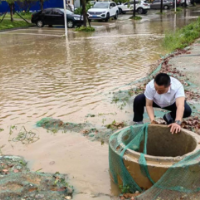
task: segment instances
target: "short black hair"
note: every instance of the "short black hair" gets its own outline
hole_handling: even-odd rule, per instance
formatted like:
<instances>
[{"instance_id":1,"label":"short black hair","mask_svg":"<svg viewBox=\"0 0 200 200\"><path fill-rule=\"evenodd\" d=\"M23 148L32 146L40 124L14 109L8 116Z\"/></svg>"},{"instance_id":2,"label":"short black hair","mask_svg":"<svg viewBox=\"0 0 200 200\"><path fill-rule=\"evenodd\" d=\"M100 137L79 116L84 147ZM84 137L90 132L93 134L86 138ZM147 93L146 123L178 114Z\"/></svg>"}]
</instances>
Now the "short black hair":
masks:
<instances>
[{"instance_id":1,"label":"short black hair","mask_svg":"<svg viewBox=\"0 0 200 200\"><path fill-rule=\"evenodd\" d=\"M157 75L156 76L154 80L155 83L160 86L164 85L165 87L169 87L171 82L169 75L165 73L160 73Z\"/></svg>"}]
</instances>

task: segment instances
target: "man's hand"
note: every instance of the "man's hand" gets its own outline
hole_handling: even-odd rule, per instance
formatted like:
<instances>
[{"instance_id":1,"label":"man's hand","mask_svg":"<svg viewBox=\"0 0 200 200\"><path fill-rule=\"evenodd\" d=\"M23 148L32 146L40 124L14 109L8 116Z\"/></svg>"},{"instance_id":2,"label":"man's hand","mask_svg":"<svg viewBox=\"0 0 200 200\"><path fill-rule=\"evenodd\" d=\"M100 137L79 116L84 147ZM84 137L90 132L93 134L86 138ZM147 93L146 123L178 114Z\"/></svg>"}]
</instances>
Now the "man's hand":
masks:
<instances>
[{"instance_id":1,"label":"man's hand","mask_svg":"<svg viewBox=\"0 0 200 200\"><path fill-rule=\"evenodd\" d=\"M173 123L167 126L170 127L170 131L172 134L176 133L176 134L181 131L181 126L176 123Z\"/></svg>"}]
</instances>

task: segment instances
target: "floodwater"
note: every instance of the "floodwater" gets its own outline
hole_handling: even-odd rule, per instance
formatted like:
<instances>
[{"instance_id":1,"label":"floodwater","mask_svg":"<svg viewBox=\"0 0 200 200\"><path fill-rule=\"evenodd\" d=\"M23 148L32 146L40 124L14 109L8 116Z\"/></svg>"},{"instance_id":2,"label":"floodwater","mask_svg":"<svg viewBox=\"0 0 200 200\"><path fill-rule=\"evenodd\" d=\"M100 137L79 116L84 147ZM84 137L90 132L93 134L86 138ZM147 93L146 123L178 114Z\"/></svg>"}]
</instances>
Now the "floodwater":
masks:
<instances>
[{"instance_id":1,"label":"floodwater","mask_svg":"<svg viewBox=\"0 0 200 200\"><path fill-rule=\"evenodd\" d=\"M165 31L174 31L199 17L200 9L196 8L185 11L176 15L167 11L167 15L159 16L152 11L140 21L134 22L128 19L129 15L121 15L119 20L106 23L93 23L97 31L93 33L76 33L69 29L68 40L63 37L64 30L55 28L32 28L0 33L0 104L1 108L0 117L0 128L4 129L1 133L0 146L5 145L2 149L3 154L20 155L25 157L32 171L40 169L45 172L59 172L68 174L71 183L75 188L76 193L74 199L84 199L114 199L118 192L117 187L110 181L108 169L108 148L107 144L102 145L98 142L92 142L78 133L54 134L48 133L44 129L34 127L37 121L45 117L58 118L66 122L74 122L78 123L87 121L91 123L101 125L110 123L114 120L131 122L132 118L132 102L129 102L122 111L117 104L111 104L112 92L118 88L130 88L128 84L145 76L150 71L150 65L167 52L162 48L161 44ZM27 145L9 141L14 135L9 135L10 126L17 126L16 134L23 125L28 130L33 130L40 138L37 142ZM86 114L95 114L94 118L87 118Z\"/></svg>"}]
</instances>

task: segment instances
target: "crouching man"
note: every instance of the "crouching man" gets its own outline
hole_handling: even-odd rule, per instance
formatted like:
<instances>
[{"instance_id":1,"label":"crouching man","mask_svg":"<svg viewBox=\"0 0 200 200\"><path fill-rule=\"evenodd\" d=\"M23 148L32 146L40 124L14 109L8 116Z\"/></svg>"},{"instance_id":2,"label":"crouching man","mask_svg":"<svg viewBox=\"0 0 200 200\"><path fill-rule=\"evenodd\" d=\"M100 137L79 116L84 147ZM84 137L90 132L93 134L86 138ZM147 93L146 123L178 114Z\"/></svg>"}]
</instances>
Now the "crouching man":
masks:
<instances>
[{"instance_id":1,"label":"crouching man","mask_svg":"<svg viewBox=\"0 0 200 200\"><path fill-rule=\"evenodd\" d=\"M192 111L190 107L185 100L185 94L183 86L177 79L170 76L164 73L161 73L156 76L154 80L150 81L147 85L144 93L135 97L133 105L134 117L133 121L137 124L143 123L144 108L146 105L146 109L151 122L154 123L154 112L153 107L161 108L166 110L171 111L163 116L163 118L169 126L171 134L180 132L181 128L181 123L182 119L190 116Z\"/></svg>"}]
</instances>

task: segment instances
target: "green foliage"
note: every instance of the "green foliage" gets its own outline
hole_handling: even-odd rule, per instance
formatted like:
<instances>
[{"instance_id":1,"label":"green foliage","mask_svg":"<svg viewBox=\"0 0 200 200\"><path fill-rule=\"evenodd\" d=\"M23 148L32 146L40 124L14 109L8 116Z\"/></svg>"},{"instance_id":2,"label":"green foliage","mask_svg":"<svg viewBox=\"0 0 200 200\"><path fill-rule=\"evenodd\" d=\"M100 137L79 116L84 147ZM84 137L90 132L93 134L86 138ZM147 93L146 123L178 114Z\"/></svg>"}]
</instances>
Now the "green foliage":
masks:
<instances>
[{"instance_id":1,"label":"green foliage","mask_svg":"<svg viewBox=\"0 0 200 200\"><path fill-rule=\"evenodd\" d=\"M0 30L10 29L14 28L27 27L31 25L29 24L24 21L17 21L11 22L10 20L4 19L0 26Z\"/></svg>"},{"instance_id":2,"label":"green foliage","mask_svg":"<svg viewBox=\"0 0 200 200\"><path fill-rule=\"evenodd\" d=\"M128 185L122 186L124 185L119 185L119 187L121 191L122 194L128 193L132 192L130 190L130 186Z\"/></svg>"},{"instance_id":3,"label":"green foliage","mask_svg":"<svg viewBox=\"0 0 200 200\"><path fill-rule=\"evenodd\" d=\"M77 14L82 15L82 8L81 7L77 8L74 12L74 14ZM86 5L86 13L93 5L89 3L87 4Z\"/></svg>"},{"instance_id":4,"label":"green foliage","mask_svg":"<svg viewBox=\"0 0 200 200\"><path fill-rule=\"evenodd\" d=\"M177 49L182 49L191 44L196 39L199 37L200 37L200 18L197 18L199 19L183 28L178 30L174 33L166 33L163 43L163 46L167 49L171 51L173 51Z\"/></svg>"},{"instance_id":5,"label":"green foliage","mask_svg":"<svg viewBox=\"0 0 200 200\"><path fill-rule=\"evenodd\" d=\"M13 16L14 19L21 19L20 15L19 17L20 14L24 19L26 19L30 20L32 15L32 13L28 12L18 12L19 14L18 16L18 14L15 13ZM6 17L10 15L8 14L7 14Z\"/></svg>"},{"instance_id":6,"label":"green foliage","mask_svg":"<svg viewBox=\"0 0 200 200\"><path fill-rule=\"evenodd\" d=\"M143 18L139 16L132 17L134 16L130 17L130 19L137 20L141 20Z\"/></svg>"},{"instance_id":7,"label":"green foliage","mask_svg":"<svg viewBox=\"0 0 200 200\"><path fill-rule=\"evenodd\" d=\"M183 10L182 8L178 7L176 8L176 12L179 12Z\"/></svg>"},{"instance_id":8,"label":"green foliage","mask_svg":"<svg viewBox=\"0 0 200 200\"><path fill-rule=\"evenodd\" d=\"M77 28L76 27L75 31L90 32L96 31L95 30L95 28L91 27L86 27L82 26Z\"/></svg>"}]
</instances>

